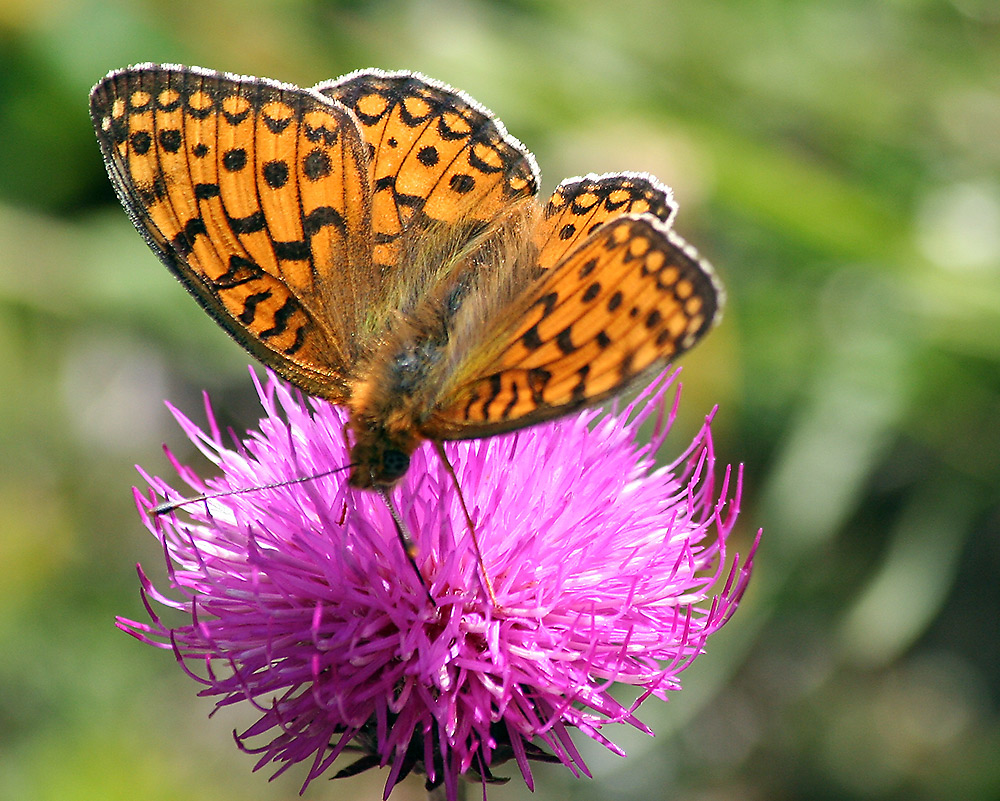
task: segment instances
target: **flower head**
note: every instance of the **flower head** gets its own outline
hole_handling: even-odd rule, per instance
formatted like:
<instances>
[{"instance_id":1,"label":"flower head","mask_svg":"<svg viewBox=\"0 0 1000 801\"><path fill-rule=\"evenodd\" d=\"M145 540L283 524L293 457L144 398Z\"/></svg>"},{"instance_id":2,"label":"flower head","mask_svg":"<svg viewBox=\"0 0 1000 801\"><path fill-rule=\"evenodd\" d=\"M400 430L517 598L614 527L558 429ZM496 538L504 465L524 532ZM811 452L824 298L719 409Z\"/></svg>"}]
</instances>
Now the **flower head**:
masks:
<instances>
[{"instance_id":1,"label":"flower head","mask_svg":"<svg viewBox=\"0 0 1000 801\"><path fill-rule=\"evenodd\" d=\"M412 769L455 799L458 777L468 773L488 782L497 763L513 758L531 787L530 758L560 761L575 773L589 773L568 733L572 728L623 754L600 730L608 722L624 722L649 732L635 714L642 700L680 689L678 676L733 613L749 580L754 552L727 569L726 542L738 513L741 475L727 469L717 494L709 420L679 460L657 470L653 459L675 416L679 394L664 413L676 373L665 375L620 415L594 410L507 435L445 445L475 524L497 604L486 596L455 483L431 447L419 448L393 497L414 539L421 580L407 559L386 506L377 494L349 489L342 468L347 460L344 411L324 402L304 399L272 376L257 386L266 415L255 432L227 447L208 406L208 431L173 411L185 432L223 472L206 483L171 457L186 485L198 493L228 493L185 505L186 519L152 513L159 497L181 497L161 479L146 477L154 493L135 493L147 527L163 542L174 599L159 592L139 570L150 624L120 619L119 626L143 641L170 649L220 707L247 700L260 710L259 720L236 738L244 749L259 754L258 765L309 763L305 784L320 775L347 749L364 753L343 775L374 765L390 766L385 794ZM170 625L155 612L152 601L187 613L181 625ZM633 703L621 703L608 691L616 681L638 688ZM636 443L638 425L657 413L652 443Z\"/></svg>"}]
</instances>

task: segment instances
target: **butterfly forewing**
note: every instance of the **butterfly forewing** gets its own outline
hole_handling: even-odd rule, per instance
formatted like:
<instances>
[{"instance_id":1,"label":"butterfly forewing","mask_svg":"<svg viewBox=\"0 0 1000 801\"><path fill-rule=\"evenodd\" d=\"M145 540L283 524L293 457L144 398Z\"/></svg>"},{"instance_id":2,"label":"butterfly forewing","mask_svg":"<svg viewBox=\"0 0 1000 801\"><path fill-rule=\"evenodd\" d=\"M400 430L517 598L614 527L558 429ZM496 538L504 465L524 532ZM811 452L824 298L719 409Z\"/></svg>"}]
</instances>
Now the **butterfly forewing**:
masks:
<instances>
[{"instance_id":1,"label":"butterfly forewing","mask_svg":"<svg viewBox=\"0 0 1000 801\"><path fill-rule=\"evenodd\" d=\"M716 320L720 296L711 268L657 218L648 214L621 217L602 226L576 250L539 279L531 309L506 333L503 353L478 376L447 394L425 427L426 435L433 438L462 438L518 428L558 416L616 394L643 375L660 368L696 342Z\"/></svg>"},{"instance_id":2,"label":"butterfly forewing","mask_svg":"<svg viewBox=\"0 0 1000 801\"><path fill-rule=\"evenodd\" d=\"M503 128L491 113L460 92L415 74L364 70L314 88L354 111L371 153L371 181L373 189L373 232L375 239L375 262L390 270L408 262L408 250L421 243L426 232L446 241L457 238L460 247L463 232L448 232L447 227L463 225L466 238L502 216L520 199L533 197L537 191L537 168L531 154Z\"/></svg>"},{"instance_id":3,"label":"butterfly forewing","mask_svg":"<svg viewBox=\"0 0 1000 801\"><path fill-rule=\"evenodd\" d=\"M92 113L110 176L130 216L156 252L204 306L249 352L309 392L339 401L347 397L346 373L353 355L357 321L378 288L370 256L370 198L367 155L355 121L346 108L308 91L274 82L188 68L145 65L109 75L92 93Z\"/></svg>"}]
</instances>

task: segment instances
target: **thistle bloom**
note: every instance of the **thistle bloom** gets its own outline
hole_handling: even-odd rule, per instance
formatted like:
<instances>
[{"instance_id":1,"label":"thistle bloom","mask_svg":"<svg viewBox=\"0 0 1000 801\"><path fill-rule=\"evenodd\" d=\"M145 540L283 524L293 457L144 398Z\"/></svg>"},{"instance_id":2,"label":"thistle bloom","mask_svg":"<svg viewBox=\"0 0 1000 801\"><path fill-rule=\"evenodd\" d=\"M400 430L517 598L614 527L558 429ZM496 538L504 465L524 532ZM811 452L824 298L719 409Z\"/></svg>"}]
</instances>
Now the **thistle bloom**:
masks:
<instances>
[{"instance_id":1,"label":"thistle bloom","mask_svg":"<svg viewBox=\"0 0 1000 801\"><path fill-rule=\"evenodd\" d=\"M136 495L146 525L162 542L176 599L160 593L139 569L150 624L121 619L118 626L144 642L170 649L219 707L249 700L261 715L236 741L260 757L256 767L310 762L304 784L321 775L347 749L363 753L341 776L375 765L390 766L385 793L416 769L454 801L463 773L490 782L495 765L512 758L531 787L530 758L562 762L575 774L590 774L568 733L573 728L619 754L623 751L600 732L606 722L627 723L651 734L635 714L642 700L680 689L679 673L703 651L707 637L731 618L749 580L754 552L727 568L726 542L738 514L741 476L727 469L717 494L709 419L680 459L657 470L653 458L676 415L679 392L668 412L666 400L677 373L665 375L620 415L594 410L503 436L445 444L476 527L497 605L486 596L454 481L431 447L419 448L393 498L414 538L421 582L400 545L390 513L376 493L351 490L339 468L347 464L343 411L322 401L306 400L273 377L257 387L266 414L254 433L226 446L208 404L208 431L173 410L185 433L223 473L207 483L170 457L186 485L196 493L235 492L187 504L185 522L175 514L154 515L157 497L181 497L161 479L144 476L154 492ZM639 424L655 413L657 425L648 445L635 442ZM180 626L159 618L152 602L185 612ZM622 703L609 692L614 682L635 686L635 701Z\"/></svg>"}]
</instances>

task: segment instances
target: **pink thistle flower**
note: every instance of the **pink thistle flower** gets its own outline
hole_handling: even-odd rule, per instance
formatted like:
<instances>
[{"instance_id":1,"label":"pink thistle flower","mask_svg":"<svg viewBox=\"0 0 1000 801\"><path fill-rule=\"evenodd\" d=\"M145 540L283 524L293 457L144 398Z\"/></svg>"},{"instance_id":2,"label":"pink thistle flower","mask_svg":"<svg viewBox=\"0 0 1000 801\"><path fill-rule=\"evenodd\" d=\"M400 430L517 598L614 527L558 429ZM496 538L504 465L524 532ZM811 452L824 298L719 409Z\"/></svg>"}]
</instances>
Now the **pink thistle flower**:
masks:
<instances>
[{"instance_id":1,"label":"pink thistle flower","mask_svg":"<svg viewBox=\"0 0 1000 801\"><path fill-rule=\"evenodd\" d=\"M266 415L252 434L228 448L207 403L208 431L172 410L186 434L223 473L206 483L168 454L185 483L198 494L257 488L190 503L183 522L174 514L155 516L156 497L181 497L164 480L143 475L154 492L135 495L146 526L162 542L176 599L160 593L139 569L149 624L119 618L118 626L144 642L173 650L179 662L221 707L247 700L261 712L258 721L235 737L242 748L259 755L256 767L310 762L303 789L347 749L364 753L342 776L376 765L390 767L384 795L414 769L454 801L461 774L492 782L495 765L514 758L529 788L533 786L529 759L563 762L574 774L590 774L568 733L574 728L620 755L625 753L600 731L607 722L627 723L651 734L635 714L644 699L680 689L679 675L704 649L707 637L730 619L748 583L756 544L727 570L726 543L739 511L742 472L727 470L716 494L710 418L680 458L658 469L653 459L676 415L679 387L668 413L665 401L677 372L666 374L620 415L595 410L491 439L447 443L446 447L476 525L498 606L485 596L455 486L431 447L418 449L394 497L415 539L417 561L427 587L422 586L398 542L390 514L377 494L349 489L344 473L330 472L347 464L343 410L323 402L305 399L272 376L257 386ZM154 609L153 602L185 612L187 623L170 626ZM614 682L636 686L636 700L623 704L609 693ZM638 424L657 413L652 442L637 445Z\"/></svg>"}]
</instances>

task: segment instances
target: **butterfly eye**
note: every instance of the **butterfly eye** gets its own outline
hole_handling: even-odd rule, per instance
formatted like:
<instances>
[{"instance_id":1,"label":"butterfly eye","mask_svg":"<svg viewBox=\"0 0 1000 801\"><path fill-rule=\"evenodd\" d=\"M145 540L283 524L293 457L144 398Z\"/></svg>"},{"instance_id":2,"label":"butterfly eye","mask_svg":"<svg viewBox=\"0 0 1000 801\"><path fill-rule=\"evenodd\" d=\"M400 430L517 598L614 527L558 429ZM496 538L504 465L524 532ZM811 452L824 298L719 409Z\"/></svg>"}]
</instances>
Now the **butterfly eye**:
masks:
<instances>
[{"instance_id":1,"label":"butterfly eye","mask_svg":"<svg viewBox=\"0 0 1000 801\"><path fill-rule=\"evenodd\" d=\"M392 484L401 478L406 472L410 463L410 456L403 452L395 449L388 449L384 451L382 461L382 469L379 476L379 483Z\"/></svg>"}]
</instances>

